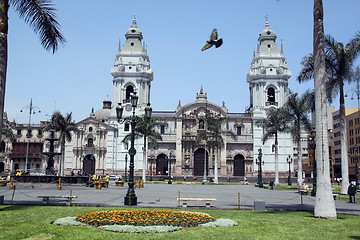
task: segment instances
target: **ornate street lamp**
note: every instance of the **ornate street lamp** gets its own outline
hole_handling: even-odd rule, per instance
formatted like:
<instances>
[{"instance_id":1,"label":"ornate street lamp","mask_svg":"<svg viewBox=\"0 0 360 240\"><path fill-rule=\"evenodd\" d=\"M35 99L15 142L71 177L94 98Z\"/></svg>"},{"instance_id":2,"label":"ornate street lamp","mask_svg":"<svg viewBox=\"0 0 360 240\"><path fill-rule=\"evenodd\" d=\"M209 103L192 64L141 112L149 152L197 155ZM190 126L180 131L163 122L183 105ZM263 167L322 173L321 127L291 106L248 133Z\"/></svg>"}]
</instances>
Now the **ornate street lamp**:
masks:
<instances>
[{"instance_id":1,"label":"ornate street lamp","mask_svg":"<svg viewBox=\"0 0 360 240\"><path fill-rule=\"evenodd\" d=\"M357 157L358 149L358 148L355 144L354 149L354 153L355 157L354 155L355 165L355 175L356 187L358 188L359 185L358 180L358 164L357 166L358 160L358 155Z\"/></svg>"},{"instance_id":2,"label":"ornate street lamp","mask_svg":"<svg viewBox=\"0 0 360 240\"><path fill-rule=\"evenodd\" d=\"M137 106L138 98L138 96L136 96L136 92L133 92L130 97L130 99L131 105L133 109L133 112L132 116L127 117L123 119L122 118L123 108L120 102L116 108L116 112L117 118L119 123L125 123L123 122L130 123L131 125L131 145L129 150L130 160L130 164L129 168L130 172L129 177L129 181L128 185L129 187L126 195L124 199L124 205L137 205L137 198L135 194L134 185L134 157L136 153L136 150L134 146L135 136L135 128L137 123L143 123L143 119L137 116L135 116L135 110ZM150 103L148 103L148 105L145 109L145 116L148 120L151 116L152 109L150 107Z\"/></svg>"},{"instance_id":3,"label":"ornate street lamp","mask_svg":"<svg viewBox=\"0 0 360 240\"><path fill-rule=\"evenodd\" d=\"M169 177L168 184L172 184L171 175L171 167L172 155L171 150L169 156L168 160L169 172L168 170L169 174Z\"/></svg>"},{"instance_id":4,"label":"ornate street lamp","mask_svg":"<svg viewBox=\"0 0 360 240\"><path fill-rule=\"evenodd\" d=\"M29 146L31 135L31 115L37 113L33 110L38 109L38 112L41 113L40 109L32 104L32 99L31 97L30 103L31 104L27 106L22 108L20 111L21 112L23 112L23 109L29 109L29 118L28 131L26 135L27 139L28 137L27 146L26 154L25 167L25 174L29 173L28 172L28 168L29 160L28 162L29 156Z\"/></svg>"},{"instance_id":5,"label":"ornate street lamp","mask_svg":"<svg viewBox=\"0 0 360 240\"><path fill-rule=\"evenodd\" d=\"M151 158L150 165L150 181L153 181L153 174L152 176L153 170L153 161Z\"/></svg>"},{"instance_id":6,"label":"ornate street lamp","mask_svg":"<svg viewBox=\"0 0 360 240\"><path fill-rule=\"evenodd\" d=\"M259 188L263 188L262 173L262 165L264 162L262 160L262 150L260 147L258 150L258 158L256 160L256 164L260 165L259 166L258 171L258 180Z\"/></svg>"},{"instance_id":7,"label":"ornate street lamp","mask_svg":"<svg viewBox=\"0 0 360 240\"><path fill-rule=\"evenodd\" d=\"M287 158L287 162L289 165L289 172L288 181L288 185L291 186L292 185L291 178L291 164L293 160L291 157L290 153Z\"/></svg>"},{"instance_id":8,"label":"ornate street lamp","mask_svg":"<svg viewBox=\"0 0 360 240\"><path fill-rule=\"evenodd\" d=\"M312 154L311 155L313 163L313 188L311 192L311 196L316 196L316 180L317 176L316 167L316 158L315 154L316 146L316 135L315 131L312 131L312 132L308 139L309 141L309 145L312 150Z\"/></svg>"},{"instance_id":9,"label":"ornate street lamp","mask_svg":"<svg viewBox=\"0 0 360 240\"><path fill-rule=\"evenodd\" d=\"M354 100L354 96L356 96L357 100L358 110L359 120L360 118L360 69L358 66L357 68L354 77L355 82L356 80L356 89L352 89L346 92L345 97L348 97L348 92L352 92L351 95L351 100ZM355 176L356 184L357 188L359 184L358 181L358 170L357 163L358 161L357 150L358 152L356 144L354 147L354 151L355 169ZM359 132L358 135L359 137Z\"/></svg>"},{"instance_id":10,"label":"ornate street lamp","mask_svg":"<svg viewBox=\"0 0 360 240\"><path fill-rule=\"evenodd\" d=\"M129 155L125 154L125 182L127 182L127 164L128 156Z\"/></svg>"}]
</instances>

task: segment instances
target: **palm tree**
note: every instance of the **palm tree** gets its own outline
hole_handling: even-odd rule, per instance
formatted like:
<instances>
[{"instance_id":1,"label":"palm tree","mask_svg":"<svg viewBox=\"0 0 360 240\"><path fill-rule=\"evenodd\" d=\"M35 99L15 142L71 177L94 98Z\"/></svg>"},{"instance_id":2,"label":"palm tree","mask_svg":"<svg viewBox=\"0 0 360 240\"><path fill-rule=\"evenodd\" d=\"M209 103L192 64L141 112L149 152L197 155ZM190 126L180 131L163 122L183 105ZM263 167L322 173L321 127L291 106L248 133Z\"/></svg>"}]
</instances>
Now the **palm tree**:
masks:
<instances>
[{"instance_id":1,"label":"palm tree","mask_svg":"<svg viewBox=\"0 0 360 240\"><path fill-rule=\"evenodd\" d=\"M147 154L147 143L148 141L155 145L156 145L157 142L162 140L160 133L155 130L156 127L160 125L160 123L159 122L155 120L150 118L146 118L144 114L142 117L142 122L137 124L134 130L135 134L135 138L137 139L142 137L144 141L143 156L143 179L144 183L146 180L146 176ZM131 139L131 134L129 134L124 137L123 142L127 142Z\"/></svg>"},{"instance_id":2,"label":"palm tree","mask_svg":"<svg viewBox=\"0 0 360 240\"><path fill-rule=\"evenodd\" d=\"M286 123L286 112L284 108L271 108L267 110L266 111L266 119L264 119L256 123L256 125L263 128L265 132L263 135L262 139L263 143L264 143L274 136L275 138L275 179L274 183L275 185L279 185L279 174L278 151L278 135L279 133L283 133L288 131L288 127Z\"/></svg>"},{"instance_id":3,"label":"palm tree","mask_svg":"<svg viewBox=\"0 0 360 240\"><path fill-rule=\"evenodd\" d=\"M349 183L348 164L347 145L345 113L344 83L352 81L353 72L352 69L353 64L360 52L360 39L358 35L354 38L345 46L341 42L337 42L334 38L329 35L325 36L325 51L326 73L327 84L326 85L328 100L331 104L334 97L340 93L340 126L341 148L341 162L342 182L341 193L346 194ZM300 82L311 79L313 77L314 67L314 59L312 55L308 55L302 62L304 67L297 80Z\"/></svg>"},{"instance_id":4,"label":"palm tree","mask_svg":"<svg viewBox=\"0 0 360 240\"><path fill-rule=\"evenodd\" d=\"M59 132L59 141L61 145L61 148L62 158L60 162L60 173L62 177L64 174L65 146L66 141L70 142L72 139L72 132L76 132L77 130L76 126L72 119L72 113L68 113L65 117L59 112L54 112L51 118L51 122L45 127L45 130L49 129L52 127L54 128L56 132Z\"/></svg>"},{"instance_id":5,"label":"palm tree","mask_svg":"<svg viewBox=\"0 0 360 240\"><path fill-rule=\"evenodd\" d=\"M60 26L56 19L55 10L52 6L51 0L0 0L0 130L2 129L3 123L4 102L5 92L8 50L7 47L8 23L8 11L9 7L13 7L19 13L20 17L24 19L37 34L39 34L41 43L46 50L51 50L55 54L59 44L64 44L66 41L59 30ZM0 133L0 141L1 139L1 131Z\"/></svg>"},{"instance_id":6,"label":"palm tree","mask_svg":"<svg viewBox=\"0 0 360 240\"><path fill-rule=\"evenodd\" d=\"M290 123L289 126L289 130L292 136L294 142L297 144L298 154L297 161L298 159L298 167L297 182L298 188L303 189L302 166L302 158L301 135L302 128L303 129L310 133L312 129L311 123L309 119L309 113L311 110L311 103L310 99L314 96L308 91L299 97L297 93L293 94L290 92L288 99L284 106L287 112L286 120Z\"/></svg>"},{"instance_id":7,"label":"palm tree","mask_svg":"<svg viewBox=\"0 0 360 240\"><path fill-rule=\"evenodd\" d=\"M223 136L229 136L233 139L236 139L236 136L232 131L228 130L224 130L223 131L222 126L226 121L226 119L221 117L219 118L215 118L207 116L205 120L207 125L207 132L201 132L198 136L198 140L199 142L203 140L212 142L215 148L214 175L214 183L218 184L218 161L217 156L218 158L218 152L222 150L224 146L224 140Z\"/></svg>"},{"instance_id":8,"label":"palm tree","mask_svg":"<svg viewBox=\"0 0 360 240\"><path fill-rule=\"evenodd\" d=\"M315 106L316 118L316 135L317 139L316 144L317 151L316 155L317 159L317 188L314 211L314 216L324 218L337 218L336 210L331 188L328 140L326 93L326 80L325 82L326 75L325 58L324 39L323 16L323 5L322 0L314 0L313 19L314 19L313 38L314 73Z\"/></svg>"}]
</instances>

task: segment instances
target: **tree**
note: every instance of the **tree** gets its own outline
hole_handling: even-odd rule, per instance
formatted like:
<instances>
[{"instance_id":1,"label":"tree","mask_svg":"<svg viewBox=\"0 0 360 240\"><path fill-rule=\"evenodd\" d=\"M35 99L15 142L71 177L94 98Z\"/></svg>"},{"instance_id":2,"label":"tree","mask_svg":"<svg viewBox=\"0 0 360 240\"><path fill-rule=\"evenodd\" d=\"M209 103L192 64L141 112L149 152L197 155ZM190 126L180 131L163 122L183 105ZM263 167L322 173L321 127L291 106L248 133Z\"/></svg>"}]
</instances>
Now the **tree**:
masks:
<instances>
[{"instance_id":1,"label":"tree","mask_svg":"<svg viewBox=\"0 0 360 240\"><path fill-rule=\"evenodd\" d=\"M279 133L283 133L288 131L288 127L286 123L286 119L287 113L284 108L271 108L267 110L266 111L266 118L256 123L256 125L263 128L265 132L264 133L262 139L263 143L264 143L274 136L275 138L275 179L274 183L275 185L279 185L279 174L278 151L278 135Z\"/></svg>"},{"instance_id":2,"label":"tree","mask_svg":"<svg viewBox=\"0 0 360 240\"><path fill-rule=\"evenodd\" d=\"M7 48L8 22L8 10L10 6L15 8L15 11L19 13L20 17L33 28L34 32L39 35L41 43L45 49L54 53L57 51L59 44L64 44L66 41L59 30L60 26L56 19L55 9L52 7L51 0L0 0L0 130L2 129L3 123L4 102L5 96L6 77L8 49ZM0 142L1 140L1 131L0 133Z\"/></svg>"},{"instance_id":3,"label":"tree","mask_svg":"<svg viewBox=\"0 0 360 240\"><path fill-rule=\"evenodd\" d=\"M149 119L144 116L143 114L142 118L142 122L137 124L134 130L135 134L135 139L141 138L142 137L144 141L143 154L143 179L144 183L146 180L146 176L147 156L147 142L151 142L151 143L156 145L157 142L162 140L160 133L156 131L156 127L160 125L161 124L157 121L153 119L149 118ZM127 142L131 139L131 134L129 134L124 137L123 142Z\"/></svg>"},{"instance_id":4,"label":"tree","mask_svg":"<svg viewBox=\"0 0 360 240\"><path fill-rule=\"evenodd\" d=\"M356 36L345 46L342 42L337 42L334 38L329 35L325 36L325 52L326 74L326 86L328 101L332 104L333 98L340 94L340 126L341 148L341 162L342 182L341 193L346 195L349 182L348 163L347 146L346 127L345 112L344 83L352 81L353 72L352 68L355 60L360 52L360 38ZM297 80L300 82L311 79L313 77L314 69L314 60L313 55L306 56L302 62L304 67Z\"/></svg>"},{"instance_id":5,"label":"tree","mask_svg":"<svg viewBox=\"0 0 360 240\"><path fill-rule=\"evenodd\" d=\"M324 39L323 16L323 5L322 0L314 0L313 19L314 17L313 42L314 70L315 109L316 117L316 141L317 173L317 190L315 199L314 216L324 218L337 218L335 204L332 195L330 176L330 170L329 157L327 116L326 93L326 73L325 60Z\"/></svg>"},{"instance_id":6,"label":"tree","mask_svg":"<svg viewBox=\"0 0 360 240\"><path fill-rule=\"evenodd\" d=\"M287 112L286 120L290 123L289 126L289 130L292 136L293 140L297 145L297 151L298 155L297 159L298 163L298 167L297 182L298 188L303 189L302 166L302 158L301 135L302 128L303 129L310 133L312 129L311 123L309 119L309 113L311 110L311 102L312 94L308 91L299 97L297 93L293 94L290 92L288 99L284 106Z\"/></svg>"},{"instance_id":7,"label":"tree","mask_svg":"<svg viewBox=\"0 0 360 240\"><path fill-rule=\"evenodd\" d=\"M2 130L2 134L11 142L15 142L16 140L16 138L11 129L12 128L6 127L5 126Z\"/></svg>"},{"instance_id":8,"label":"tree","mask_svg":"<svg viewBox=\"0 0 360 240\"><path fill-rule=\"evenodd\" d=\"M60 163L60 173L62 177L64 174L65 146L66 141L69 142L72 140L72 132L76 132L77 130L76 126L72 119L72 113L68 113L65 117L59 112L54 112L51 118L51 121L45 128L46 131L52 127L54 128L56 132L59 132L59 142L61 145L61 149L62 157Z\"/></svg>"},{"instance_id":9,"label":"tree","mask_svg":"<svg viewBox=\"0 0 360 240\"><path fill-rule=\"evenodd\" d=\"M223 136L228 136L232 138L232 139L236 139L236 136L232 131L228 130L223 130L222 126L226 121L226 119L221 117L219 118L215 118L207 116L205 120L205 121L207 125L207 132L201 132L198 137L199 142L203 141L203 140L212 142L215 148L214 177L214 183L218 184L218 163L217 165L218 159L217 160L218 155L218 152L222 150L224 146L224 140Z\"/></svg>"}]
</instances>

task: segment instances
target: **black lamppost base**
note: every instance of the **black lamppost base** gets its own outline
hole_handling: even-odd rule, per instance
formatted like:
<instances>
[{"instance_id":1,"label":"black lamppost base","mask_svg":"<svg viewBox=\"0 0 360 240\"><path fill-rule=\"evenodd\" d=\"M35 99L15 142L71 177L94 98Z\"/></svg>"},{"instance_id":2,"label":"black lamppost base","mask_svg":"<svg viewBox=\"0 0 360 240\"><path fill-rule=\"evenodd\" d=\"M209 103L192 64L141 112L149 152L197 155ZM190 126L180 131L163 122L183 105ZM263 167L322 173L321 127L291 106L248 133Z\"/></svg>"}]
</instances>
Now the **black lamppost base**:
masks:
<instances>
[{"instance_id":1,"label":"black lamppost base","mask_svg":"<svg viewBox=\"0 0 360 240\"><path fill-rule=\"evenodd\" d=\"M124 205L128 205L132 206L133 205L137 205L137 196L125 196L124 199Z\"/></svg>"},{"instance_id":2,"label":"black lamppost base","mask_svg":"<svg viewBox=\"0 0 360 240\"><path fill-rule=\"evenodd\" d=\"M316 188L314 187L311 192L311 196L314 196L315 198L316 194Z\"/></svg>"},{"instance_id":3,"label":"black lamppost base","mask_svg":"<svg viewBox=\"0 0 360 240\"><path fill-rule=\"evenodd\" d=\"M168 180L168 184L172 184L172 181L170 180Z\"/></svg>"}]
</instances>

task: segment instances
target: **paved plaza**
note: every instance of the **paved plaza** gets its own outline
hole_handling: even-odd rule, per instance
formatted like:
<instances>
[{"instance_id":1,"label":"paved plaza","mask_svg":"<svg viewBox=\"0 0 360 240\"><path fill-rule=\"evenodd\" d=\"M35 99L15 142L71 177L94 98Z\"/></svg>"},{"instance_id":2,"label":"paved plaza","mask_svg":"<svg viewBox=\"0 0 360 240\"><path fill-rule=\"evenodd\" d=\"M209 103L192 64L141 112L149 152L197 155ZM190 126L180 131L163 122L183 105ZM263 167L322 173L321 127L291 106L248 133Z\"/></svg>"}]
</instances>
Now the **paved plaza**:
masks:
<instances>
[{"instance_id":1,"label":"paved plaza","mask_svg":"<svg viewBox=\"0 0 360 240\"><path fill-rule=\"evenodd\" d=\"M301 196L296 190L292 191L276 191L268 189L261 189L251 185L203 185L187 183L185 184L158 184L146 183L143 188L136 189L136 195L138 199L138 203L136 207L143 208L179 208L178 195L185 198L214 198L217 200L211 203L210 209L239 209L239 202L241 210L254 210L254 201L265 201L265 206L267 210L298 210L313 211L314 207L315 198L308 195ZM16 190L9 190L9 185L5 187L0 188L0 196L4 196L4 204L10 204L13 196L13 204L20 205L47 205L38 195L70 195L70 193L78 197L72 201L72 206L95 206L124 207L124 198L128 188L126 184L122 187L117 187L114 182L110 182L109 188L103 188L99 190L81 185L76 185L62 184L62 190L57 190L57 184L28 184L16 183ZM338 214L345 214L360 215L360 205L344 201L336 200L335 202ZM68 205L65 199L50 199L48 205L57 205L63 206ZM205 202L188 202L188 209L205 208Z\"/></svg>"}]
</instances>

